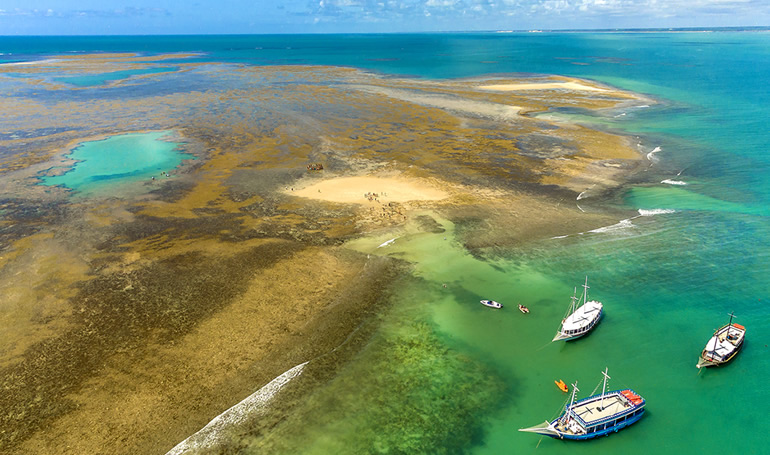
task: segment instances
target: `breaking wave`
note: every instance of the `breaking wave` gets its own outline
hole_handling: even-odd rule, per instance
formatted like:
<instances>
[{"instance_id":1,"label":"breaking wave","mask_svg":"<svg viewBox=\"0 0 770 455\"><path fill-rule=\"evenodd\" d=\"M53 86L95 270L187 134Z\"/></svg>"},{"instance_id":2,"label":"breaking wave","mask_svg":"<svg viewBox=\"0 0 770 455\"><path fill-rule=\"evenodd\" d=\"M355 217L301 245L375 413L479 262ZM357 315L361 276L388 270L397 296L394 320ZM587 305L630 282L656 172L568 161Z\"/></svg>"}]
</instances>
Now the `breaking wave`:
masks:
<instances>
[{"instance_id":1,"label":"breaking wave","mask_svg":"<svg viewBox=\"0 0 770 455\"><path fill-rule=\"evenodd\" d=\"M651 161L655 161L655 154L663 150L658 146L656 147L646 155L647 159Z\"/></svg>"},{"instance_id":2,"label":"breaking wave","mask_svg":"<svg viewBox=\"0 0 770 455\"><path fill-rule=\"evenodd\" d=\"M242 401L216 417L203 428L174 447L165 455L179 455L187 453L198 453L206 449L210 449L223 440L222 430L233 425L243 422L249 417L265 412L270 401L278 392L284 386L300 374L308 362L305 362L290 369L279 376Z\"/></svg>"},{"instance_id":3,"label":"breaking wave","mask_svg":"<svg viewBox=\"0 0 770 455\"><path fill-rule=\"evenodd\" d=\"M652 216L662 214L675 213L676 211L677 210L669 209L639 209L638 211L641 217L642 216Z\"/></svg>"},{"instance_id":4,"label":"breaking wave","mask_svg":"<svg viewBox=\"0 0 770 455\"><path fill-rule=\"evenodd\" d=\"M613 232L622 230L630 228L634 226L631 219L625 219L613 225L599 228L588 231L590 233L602 233Z\"/></svg>"},{"instance_id":5,"label":"breaking wave","mask_svg":"<svg viewBox=\"0 0 770 455\"><path fill-rule=\"evenodd\" d=\"M394 243L395 241L398 237L396 237L380 244L377 248L380 248L388 246Z\"/></svg>"},{"instance_id":6,"label":"breaking wave","mask_svg":"<svg viewBox=\"0 0 770 455\"><path fill-rule=\"evenodd\" d=\"M665 179L660 182L660 183L674 185L687 185L687 182L676 180L669 179Z\"/></svg>"}]
</instances>

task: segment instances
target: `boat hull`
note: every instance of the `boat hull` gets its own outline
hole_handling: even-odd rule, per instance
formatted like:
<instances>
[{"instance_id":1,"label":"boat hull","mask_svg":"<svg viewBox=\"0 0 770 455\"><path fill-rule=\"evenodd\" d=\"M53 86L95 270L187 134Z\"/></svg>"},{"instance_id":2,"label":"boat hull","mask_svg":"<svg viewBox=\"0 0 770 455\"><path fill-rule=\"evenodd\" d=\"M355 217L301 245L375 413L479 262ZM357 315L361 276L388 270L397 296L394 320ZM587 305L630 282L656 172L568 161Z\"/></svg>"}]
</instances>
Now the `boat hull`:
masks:
<instances>
[{"instance_id":1,"label":"boat hull","mask_svg":"<svg viewBox=\"0 0 770 455\"><path fill-rule=\"evenodd\" d=\"M717 367L728 363L734 359L741 350L743 345L743 339L736 347L734 351L726 358L722 360L716 360L705 357L702 352L701 355L696 366L698 368Z\"/></svg>"},{"instance_id":2,"label":"boat hull","mask_svg":"<svg viewBox=\"0 0 770 455\"><path fill-rule=\"evenodd\" d=\"M640 413L630 418L611 427L586 434L576 435L558 432L557 434L546 434L544 435L558 439L575 440L588 440L603 436L607 436L612 433L617 432L637 422L643 416L645 411L643 409ZM555 425L558 419L556 419L550 424Z\"/></svg>"},{"instance_id":3,"label":"boat hull","mask_svg":"<svg viewBox=\"0 0 770 455\"><path fill-rule=\"evenodd\" d=\"M560 416L550 422L546 421L539 425L533 427L520 429L519 431L530 432L539 434L557 439L574 440L586 440L608 435L621 430L639 421L644 414L646 401L631 389L624 389L600 395L595 395L568 405Z\"/></svg>"},{"instance_id":4,"label":"boat hull","mask_svg":"<svg viewBox=\"0 0 770 455\"><path fill-rule=\"evenodd\" d=\"M500 309L504 306L498 302L491 300L481 300L480 302L481 304L490 308L496 309Z\"/></svg>"}]
</instances>

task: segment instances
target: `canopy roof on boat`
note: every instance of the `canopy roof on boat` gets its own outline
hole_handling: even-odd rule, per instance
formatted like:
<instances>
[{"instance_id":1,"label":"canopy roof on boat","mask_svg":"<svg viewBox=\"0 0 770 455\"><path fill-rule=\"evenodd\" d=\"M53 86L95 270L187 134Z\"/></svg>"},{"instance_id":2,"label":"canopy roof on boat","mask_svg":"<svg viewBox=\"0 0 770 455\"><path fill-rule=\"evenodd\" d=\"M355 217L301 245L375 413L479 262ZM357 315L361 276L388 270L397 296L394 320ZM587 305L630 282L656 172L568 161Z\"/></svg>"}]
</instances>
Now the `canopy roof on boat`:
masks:
<instances>
[{"instance_id":1,"label":"canopy roof on boat","mask_svg":"<svg viewBox=\"0 0 770 455\"><path fill-rule=\"evenodd\" d=\"M588 326L601 312L603 305L597 301L590 301L581 306L565 319L562 325L562 332L582 329Z\"/></svg>"},{"instance_id":2,"label":"canopy roof on boat","mask_svg":"<svg viewBox=\"0 0 770 455\"><path fill-rule=\"evenodd\" d=\"M705 348L707 352L715 353L720 356L724 356L728 354L734 350L735 346L731 342L727 341L720 341L716 335L710 339Z\"/></svg>"}]
</instances>

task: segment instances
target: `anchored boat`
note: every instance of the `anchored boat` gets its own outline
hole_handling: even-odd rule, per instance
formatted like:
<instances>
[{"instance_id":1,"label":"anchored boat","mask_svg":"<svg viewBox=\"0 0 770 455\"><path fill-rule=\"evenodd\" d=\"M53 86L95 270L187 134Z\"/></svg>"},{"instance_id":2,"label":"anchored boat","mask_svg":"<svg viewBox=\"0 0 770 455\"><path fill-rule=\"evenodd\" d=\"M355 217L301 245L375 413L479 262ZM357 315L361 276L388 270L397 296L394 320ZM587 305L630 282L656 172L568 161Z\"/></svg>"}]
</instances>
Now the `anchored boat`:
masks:
<instances>
[{"instance_id":1,"label":"anchored boat","mask_svg":"<svg viewBox=\"0 0 770 455\"><path fill-rule=\"evenodd\" d=\"M603 306L601 302L588 300L588 293L587 276L586 278L583 295L578 299L576 295L576 289L573 295L572 300L566 316L562 321L560 329L555 336L552 341L567 340L575 339L583 336L593 329L602 316Z\"/></svg>"},{"instance_id":2,"label":"anchored boat","mask_svg":"<svg viewBox=\"0 0 770 455\"><path fill-rule=\"evenodd\" d=\"M493 300L481 300L480 302L481 304L489 307L498 309L502 308L502 304L499 303Z\"/></svg>"},{"instance_id":3,"label":"anchored boat","mask_svg":"<svg viewBox=\"0 0 770 455\"><path fill-rule=\"evenodd\" d=\"M644 415L646 400L630 389L605 392L609 377L606 369L602 373L604 377L602 393L575 402L576 393L580 390L577 387L577 380L573 385L573 392L569 403L562 414L551 422L546 421L542 424L528 428L518 429L520 431L537 433L555 438L573 440L586 440L616 432L638 421Z\"/></svg>"},{"instance_id":4,"label":"anchored boat","mask_svg":"<svg viewBox=\"0 0 770 455\"><path fill-rule=\"evenodd\" d=\"M717 329L702 351L697 364L697 368L714 366L718 366L728 362L735 357L742 347L744 341L746 330L744 326L732 322L734 314L730 312L730 319L728 324Z\"/></svg>"}]
</instances>

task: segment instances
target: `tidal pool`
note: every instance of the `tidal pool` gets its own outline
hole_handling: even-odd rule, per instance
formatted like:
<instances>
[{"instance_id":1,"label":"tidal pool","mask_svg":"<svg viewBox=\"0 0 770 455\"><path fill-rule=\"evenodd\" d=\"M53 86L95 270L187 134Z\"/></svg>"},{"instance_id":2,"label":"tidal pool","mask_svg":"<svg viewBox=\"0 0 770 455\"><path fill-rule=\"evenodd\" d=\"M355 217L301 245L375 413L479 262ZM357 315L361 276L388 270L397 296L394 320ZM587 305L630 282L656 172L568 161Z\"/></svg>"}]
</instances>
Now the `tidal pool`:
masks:
<instances>
[{"instance_id":1,"label":"tidal pool","mask_svg":"<svg viewBox=\"0 0 770 455\"><path fill-rule=\"evenodd\" d=\"M170 172L186 159L196 159L193 155L179 151L179 143L162 140L170 135L171 131L159 131L155 132L135 133L114 136L101 140L84 142L72 150L66 157L76 161L71 169L59 175L42 177L42 184L50 186L62 186L78 192L89 193L105 189L109 186L137 181L168 178L166 173Z\"/></svg>"},{"instance_id":2,"label":"tidal pool","mask_svg":"<svg viewBox=\"0 0 770 455\"><path fill-rule=\"evenodd\" d=\"M87 87L100 86L111 82L126 79L135 76L147 74L152 74L172 72L178 71L179 67L161 67L159 68L152 68L125 70L90 75L61 77L55 78L56 81L63 82L78 87Z\"/></svg>"}]
</instances>

